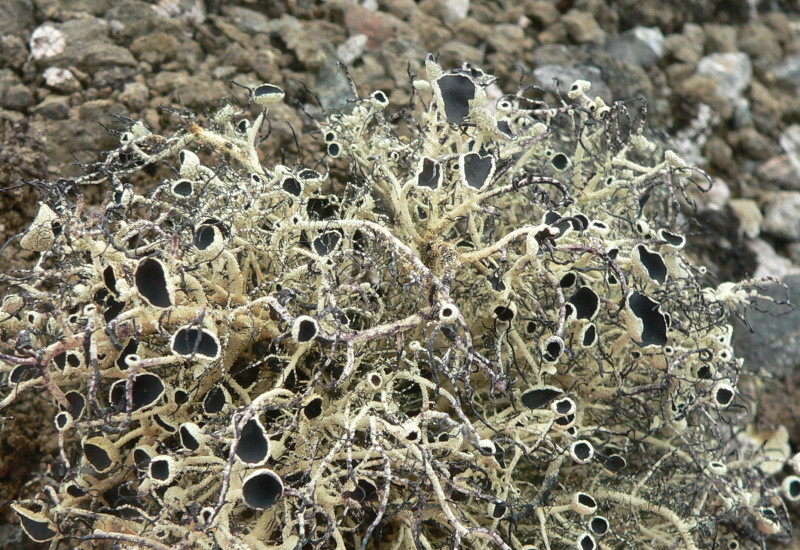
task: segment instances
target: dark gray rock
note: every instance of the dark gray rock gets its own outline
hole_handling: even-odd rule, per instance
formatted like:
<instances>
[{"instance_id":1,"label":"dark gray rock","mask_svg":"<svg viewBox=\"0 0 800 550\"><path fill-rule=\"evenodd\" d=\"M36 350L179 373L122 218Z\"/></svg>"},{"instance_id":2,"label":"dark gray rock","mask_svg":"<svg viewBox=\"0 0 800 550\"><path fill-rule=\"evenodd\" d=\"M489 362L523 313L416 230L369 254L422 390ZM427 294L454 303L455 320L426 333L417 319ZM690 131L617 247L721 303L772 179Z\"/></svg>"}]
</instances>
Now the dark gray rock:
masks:
<instances>
[{"instance_id":1,"label":"dark gray rock","mask_svg":"<svg viewBox=\"0 0 800 550\"><path fill-rule=\"evenodd\" d=\"M398 88L402 87L404 82L408 82L408 75L406 71L409 61L412 73L419 73L424 70L421 62L424 61L426 52L424 48L421 44L403 39L389 40L385 45L381 53L381 61L386 68L386 72L391 79Z\"/></svg>"},{"instance_id":2,"label":"dark gray rock","mask_svg":"<svg viewBox=\"0 0 800 550\"><path fill-rule=\"evenodd\" d=\"M159 65L174 58L179 49L180 45L179 39L170 34L159 32L139 37L133 41L130 47L131 52L140 60L155 65Z\"/></svg>"},{"instance_id":3,"label":"dark gray rock","mask_svg":"<svg viewBox=\"0 0 800 550\"><path fill-rule=\"evenodd\" d=\"M592 89L588 92L590 96L599 96L609 103L613 100L609 86L602 80L602 72L598 67L587 65L581 65L574 67L569 67L561 65L543 65L533 70L533 79L535 84L545 90L552 92L556 92L556 80L558 84L558 90L564 94L575 80L586 80L592 83Z\"/></svg>"},{"instance_id":4,"label":"dark gray rock","mask_svg":"<svg viewBox=\"0 0 800 550\"><path fill-rule=\"evenodd\" d=\"M630 63L604 51L590 49L584 60L592 66L601 69L601 81L606 83L610 91L608 98L593 87L589 96L600 95L607 103L610 99L614 100L625 100L644 97L649 101L653 99L655 95L653 85L647 73L643 68Z\"/></svg>"},{"instance_id":5,"label":"dark gray rock","mask_svg":"<svg viewBox=\"0 0 800 550\"><path fill-rule=\"evenodd\" d=\"M299 21L293 18L285 17L280 19L284 22L280 31L280 37L301 63L309 70L317 70L335 61L335 45L343 42L345 38L344 30L340 27L326 21Z\"/></svg>"},{"instance_id":6,"label":"dark gray rock","mask_svg":"<svg viewBox=\"0 0 800 550\"><path fill-rule=\"evenodd\" d=\"M92 84L95 88L111 87L117 89L122 89L125 83L132 81L136 74L135 68L128 66L114 66L109 68L96 71L93 75Z\"/></svg>"},{"instance_id":7,"label":"dark gray rock","mask_svg":"<svg viewBox=\"0 0 800 550\"><path fill-rule=\"evenodd\" d=\"M716 281L740 281L751 277L758 267L756 253L748 248L739 227L739 219L730 205L726 204L718 209L700 209L690 222L690 229L691 238L687 240L686 248L687 254L699 265L705 265Z\"/></svg>"},{"instance_id":8,"label":"dark gray rock","mask_svg":"<svg viewBox=\"0 0 800 550\"><path fill-rule=\"evenodd\" d=\"M20 69L23 65L29 53L25 42L21 37L12 35L0 36L0 67L7 67L16 69Z\"/></svg>"},{"instance_id":9,"label":"dark gray rock","mask_svg":"<svg viewBox=\"0 0 800 550\"><path fill-rule=\"evenodd\" d=\"M535 0L526 4L526 16L532 20L536 24L541 27L546 27L557 21L560 15L557 7L550 2L539 0Z\"/></svg>"},{"instance_id":10,"label":"dark gray rock","mask_svg":"<svg viewBox=\"0 0 800 550\"><path fill-rule=\"evenodd\" d=\"M28 87L24 85L14 73L13 71L6 69L0 69L0 107L15 110L23 110L34 103L34 98Z\"/></svg>"},{"instance_id":11,"label":"dark gray rock","mask_svg":"<svg viewBox=\"0 0 800 550\"><path fill-rule=\"evenodd\" d=\"M97 70L125 66L132 67L136 65L136 60L128 49L114 43L109 36L110 24L102 19L91 17L84 17L60 23L45 24L38 28L40 38L38 42L32 37L32 54L40 66L75 67L84 72L93 73Z\"/></svg>"},{"instance_id":12,"label":"dark gray rock","mask_svg":"<svg viewBox=\"0 0 800 550\"><path fill-rule=\"evenodd\" d=\"M109 114L124 115L128 114L123 107L116 109L93 110L89 105L90 112L83 115L72 110L68 119L56 120L36 117L30 121L31 132L37 132L48 137L43 144L43 153L47 156L49 166L60 166L57 177L68 177L81 175L81 168L75 165L76 158L83 161L95 160L98 151L109 150L118 145L118 140L103 127L99 120L110 126L111 120Z\"/></svg>"},{"instance_id":13,"label":"dark gray rock","mask_svg":"<svg viewBox=\"0 0 800 550\"><path fill-rule=\"evenodd\" d=\"M227 12L227 19L234 25L241 30L250 34L269 34L278 30L283 24L278 20L272 20L262 13L246 8L238 6L230 6Z\"/></svg>"},{"instance_id":14,"label":"dark gray rock","mask_svg":"<svg viewBox=\"0 0 800 550\"><path fill-rule=\"evenodd\" d=\"M465 61L479 67L483 54L480 49L467 45L457 40L453 40L446 43L438 50L439 56L439 61L443 66L452 67L460 66Z\"/></svg>"},{"instance_id":15,"label":"dark gray rock","mask_svg":"<svg viewBox=\"0 0 800 550\"><path fill-rule=\"evenodd\" d=\"M317 84L315 88L317 97L324 108L328 110L344 108L347 101L352 99L352 93L349 85L344 75L341 71L337 71L335 65L330 68L323 67L319 72L318 77Z\"/></svg>"},{"instance_id":16,"label":"dark gray rock","mask_svg":"<svg viewBox=\"0 0 800 550\"><path fill-rule=\"evenodd\" d=\"M67 97L56 95L50 95L33 108L32 111L34 115L38 115L51 120L60 120L65 119L69 116L70 108L69 101Z\"/></svg>"},{"instance_id":17,"label":"dark gray rock","mask_svg":"<svg viewBox=\"0 0 800 550\"><path fill-rule=\"evenodd\" d=\"M738 319L734 319L734 332L732 343L737 355L745 360L744 366L750 371L757 372L760 368L778 377L791 378L792 374L800 367L800 308L791 308L786 305L779 305L760 300L757 308L748 308L747 317L750 328ZM790 297L795 301L800 297L800 275L790 275L784 281L788 288ZM778 284L767 284L763 293L781 301L786 301L786 290Z\"/></svg>"},{"instance_id":18,"label":"dark gray rock","mask_svg":"<svg viewBox=\"0 0 800 550\"><path fill-rule=\"evenodd\" d=\"M788 191L775 193L766 205L764 214L765 218L762 227L763 232L774 237L794 242L800 241L800 192Z\"/></svg>"},{"instance_id":19,"label":"dark gray rock","mask_svg":"<svg viewBox=\"0 0 800 550\"><path fill-rule=\"evenodd\" d=\"M169 101L179 101L184 105L194 108L204 108L216 103L227 94L229 89L223 82L212 80L208 74L189 75L184 71L177 72L162 72L146 80L152 94L167 96Z\"/></svg>"},{"instance_id":20,"label":"dark gray rock","mask_svg":"<svg viewBox=\"0 0 800 550\"><path fill-rule=\"evenodd\" d=\"M34 23L34 16L35 8L33 0L3 0L0 4L0 36L16 34L23 32L26 28L30 28Z\"/></svg>"},{"instance_id":21,"label":"dark gray rock","mask_svg":"<svg viewBox=\"0 0 800 550\"><path fill-rule=\"evenodd\" d=\"M574 49L562 44L543 44L535 48L532 53L532 59L534 66L557 65L569 66L576 56Z\"/></svg>"},{"instance_id":22,"label":"dark gray rock","mask_svg":"<svg viewBox=\"0 0 800 550\"><path fill-rule=\"evenodd\" d=\"M74 18L76 14L89 13L96 16L102 16L113 4L115 0L36 0L37 10L46 14L50 18L61 20Z\"/></svg>"},{"instance_id":23,"label":"dark gray rock","mask_svg":"<svg viewBox=\"0 0 800 550\"><path fill-rule=\"evenodd\" d=\"M163 15L154 9L152 4L141 0L123 0L115 2L113 7L104 14L104 19L111 24L114 36L120 44L127 46L138 37L157 32L165 32L185 40L186 22L180 18Z\"/></svg>"},{"instance_id":24,"label":"dark gray rock","mask_svg":"<svg viewBox=\"0 0 800 550\"><path fill-rule=\"evenodd\" d=\"M96 16L100 16L110 9L114 5L114 0L67 0L67 3L77 11L86 11Z\"/></svg>"},{"instance_id":25,"label":"dark gray rock","mask_svg":"<svg viewBox=\"0 0 800 550\"><path fill-rule=\"evenodd\" d=\"M122 92L119 94L118 99L134 111L140 111L146 107L149 96L149 92L147 86L140 82L128 82L125 86Z\"/></svg>"},{"instance_id":26,"label":"dark gray rock","mask_svg":"<svg viewBox=\"0 0 800 550\"><path fill-rule=\"evenodd\" d=\"M14 72L8 69L0 69L0 98L7 92L8 88L21 82Z\"/></svg>"},{"instance_id":27,"label":"dark gray rock","mask_svg":"<svg viewBox=\"0 0 800 550\"><path fill-rule=\"evenodd\" d=\"M28 107L35 103L35 99L29 87L21 83L10 86L1 99L3 107L14 110L23 111Z\"/></svg>"},{"instance_id":28,"label":"dark gray rock","mask_svg":"<svg viewBox=\"0 0 800 550\"><path fill-rule=\"evenodd\" d=\"M779 182L782 188L795 191L800 191L800 125L793 124L784 129L779 138L779 142L784 152L786 153L785 158L792 170L787 175L788 177L782 178Z\"/></svg>"}]
</instances>

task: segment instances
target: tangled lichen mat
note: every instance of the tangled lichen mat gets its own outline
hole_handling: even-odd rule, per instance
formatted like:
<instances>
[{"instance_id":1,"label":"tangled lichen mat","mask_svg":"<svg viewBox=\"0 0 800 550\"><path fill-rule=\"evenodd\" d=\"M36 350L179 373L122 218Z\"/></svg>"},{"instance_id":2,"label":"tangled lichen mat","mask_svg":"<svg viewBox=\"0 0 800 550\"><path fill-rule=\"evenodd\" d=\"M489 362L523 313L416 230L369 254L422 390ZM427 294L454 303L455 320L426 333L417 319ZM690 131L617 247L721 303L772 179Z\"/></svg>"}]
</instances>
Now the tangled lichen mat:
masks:
<instances>
[{"instance_id":1,"label":"tangled lichen mat","mask_svg":"<svg viewBox=\"0 0 800 550\"><path fill-rule=\"evenodd\" d=\"M34 393L45 397L58 442L49 470L26 487L27 499L12 504L27 535L54 548L247 549L431 549L762 548L791 536L785 504L800 497L800 457L789 458L747 433L745 398L737 389L743 365L732 352L729 315L742 315L759 294L759 280L706 286L703 269L683 254L691 192L708 190L710 178L646 135L644 101L605 103L580 79L553 96L528 86L502 96L494 77L468 65L447 72L429 55L425 75L410 75L411 102L395 107L386 91L364 92L351 81L353 95L339 112L304 113L306 127L293 129L317 140L318 154L293 163L262 157L259 146L276 124L268 111L285 98L283 90L268 83L249 90L245 102L229 101L207 117L175 108L178 129L171 135L153 135L141 121L121 120L120 145L76 179L33 183L43 194L38 215L28 230L3 249L36 252L35 266L2 274L2 408L7 412ZM89 207L82 191L97 185L108 195L100 207ZM151 177L165 166L172 176Z\"/></svg>"}]
</instances>

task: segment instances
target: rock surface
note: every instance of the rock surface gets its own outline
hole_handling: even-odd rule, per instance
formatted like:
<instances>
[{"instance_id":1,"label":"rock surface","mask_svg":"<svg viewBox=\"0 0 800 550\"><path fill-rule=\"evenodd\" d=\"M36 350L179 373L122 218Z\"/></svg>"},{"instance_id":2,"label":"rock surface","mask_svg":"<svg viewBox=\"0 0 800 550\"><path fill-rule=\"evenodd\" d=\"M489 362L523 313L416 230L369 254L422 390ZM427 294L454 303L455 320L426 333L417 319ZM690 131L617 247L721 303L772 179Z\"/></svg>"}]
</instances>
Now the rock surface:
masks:
<instances>
[{"instance_id":1,"label":"rock surface","mask_svg":"<svg viewBox=\"0 0 800 550\"><path fill-rule=\"evenodd\" d=\"M784 377L791 374L795 368L800 365L800 332L796 330L800 323L800 308L792 308L786 305L770 303L766 301L760 301L758 310L748 310L746 318L751 325L752 331L741 320L734 323L734 336L732 341L735 349L748 364L757 365L773 375ZM778 284L772 283L766 285L763 293L778 301L785 302L788 296L800 297L800 276L794 275L784 279L785 288Z\"/></svg>"},{"instance_id":2,"label":"rock surface","mask_svg":"<svg viewBox=\"0 0 800 550\"><path fill-rule=\"evenodd\" d=\"M747 368L763 372L767 377L760 388L762 399L758 406L758 416L760 424L767 426L785 425L789 431L791 442L795 445L800 444L800 329L800 308L760 301L759 307L748 310L746 317L747 323L735 320L732 344L737 355L743 358ZM785 288L777 284L767 284L763 293L779 301L785 301L788 294L794 304L800 296L800 275L791 275L784 278Z\"/></svg>"}]
</instances>

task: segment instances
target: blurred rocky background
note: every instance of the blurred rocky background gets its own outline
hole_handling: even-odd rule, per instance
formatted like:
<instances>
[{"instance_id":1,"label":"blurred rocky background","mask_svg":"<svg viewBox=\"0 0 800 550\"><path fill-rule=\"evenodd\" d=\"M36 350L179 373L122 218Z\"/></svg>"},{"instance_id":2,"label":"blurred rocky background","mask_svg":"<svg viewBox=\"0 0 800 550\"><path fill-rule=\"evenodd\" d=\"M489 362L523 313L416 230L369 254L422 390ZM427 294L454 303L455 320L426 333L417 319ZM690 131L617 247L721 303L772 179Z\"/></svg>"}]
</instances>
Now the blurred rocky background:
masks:
<instances>
[{"instance_id":1,"label":"blurred rocky background","mask_svg":"<svg viewBox=\"0 0 800 550\"><path fill-rule=\"evenodd\" d=\"M157 133L179 123L164 105L206 112L230 96L244 98L243 87L270 81L287 91L287 104L278 108L264 155L312 155L295 149L293 135L312 128L290 103L294 101L311 113L342 106L350 88L336 62L344 62L362 93L382 88L398 109L408 98L409 75L420 74L426 53L433 52L446 69L468 61L498 76L500 89L509 91L531 83L551 91L580 77L592 81L594 92L609 101L645 97L651 131L688 160L713 175L716 183L711 192L696 196L698 211L685 213L690 254L709 269L710 282L768 276L783 279L800 301L800 4L796 0L331 0L4 0L0 1L0 188L0 243L26 229L37 210L37 192L23 182L79 175L81 167L114 146L121 116L141 120ZM743 381L755 426L762 431L785 425L795 452L800 449L800 311L773 307L750 311L737 327L736 350L756 375ZM0 548L36 548L24 539L7 504L36 471L38 457L54 454L53 433L31 433L26 417L37 413L36 403L4 414L0 436ZM5 253L0 268L9 269L17 260ZM99 201L103 190L88 190L89 199ZM784 298L783 289L774 284L767 291Z\"/></svg>"}]
</instances>

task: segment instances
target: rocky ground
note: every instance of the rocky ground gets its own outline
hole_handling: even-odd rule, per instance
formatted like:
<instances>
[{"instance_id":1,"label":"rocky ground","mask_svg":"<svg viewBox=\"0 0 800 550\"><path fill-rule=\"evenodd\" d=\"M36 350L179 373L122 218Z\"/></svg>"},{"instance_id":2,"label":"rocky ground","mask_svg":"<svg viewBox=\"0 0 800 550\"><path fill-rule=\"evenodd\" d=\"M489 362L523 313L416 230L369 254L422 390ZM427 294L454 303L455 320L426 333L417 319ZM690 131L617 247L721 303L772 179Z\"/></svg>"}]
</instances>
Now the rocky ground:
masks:
<instances>
[{"instance_id":1,"label":"rocky ground","mask_svg":"<svg viewBox=\"0 0 800 550\"><path fill-rule=\"evenodd\" d=\"M560 0L422 0L333 0L324 2L296 0L3 0L0 5L0 183L0 243L27 227L36 211L36 191L24 182L79 174L81 165L114 145L119 116L142 120L156 132L174 123L165 104L203 111L233 93L265 81L278 85L309 110L337 108L350 91L335 61L346 63L355 82L386 91L395 106L406 101L409 73L420 73L426 52L438 53L441 65L451 68L467 60L499 76L501 89L514 89L520 82L552 89L556 78L566 85L578 77L593 81L593 89L606 100L646 97L651 128L689 161L710 172L717 181L711 193L698 198L699 210L690 220L692 252L720 281L766 276L781 277L800 296L800 7L796 0ZM800 450L800 314L751 313L752 333L742 324L737 331L737 351L760 376L752 379L754 419L760 428L785 424L795 451ZM53 446L49 434L27 434L25 416L36 409L34 403L3 420L0 450L0 548L22 547L16 527L9 527L8 501L35 472L36 456ZM277 124L264 151L295 155L292 127ZM305 121L287 104L276 115L302 134ZM23 259L5 255L0 260L4 269Z\"/></svg>"}]
</instances>

